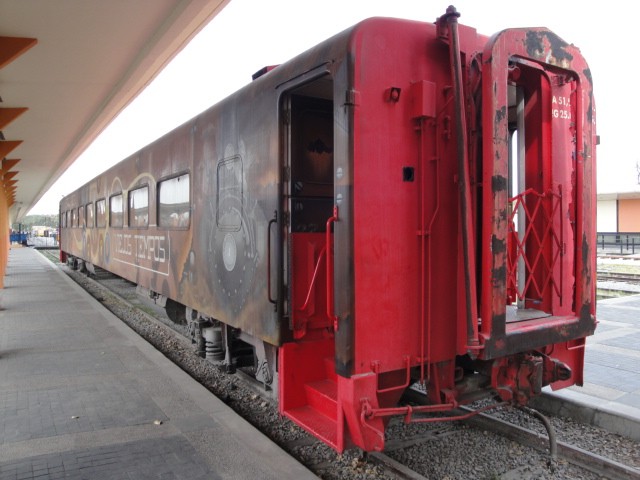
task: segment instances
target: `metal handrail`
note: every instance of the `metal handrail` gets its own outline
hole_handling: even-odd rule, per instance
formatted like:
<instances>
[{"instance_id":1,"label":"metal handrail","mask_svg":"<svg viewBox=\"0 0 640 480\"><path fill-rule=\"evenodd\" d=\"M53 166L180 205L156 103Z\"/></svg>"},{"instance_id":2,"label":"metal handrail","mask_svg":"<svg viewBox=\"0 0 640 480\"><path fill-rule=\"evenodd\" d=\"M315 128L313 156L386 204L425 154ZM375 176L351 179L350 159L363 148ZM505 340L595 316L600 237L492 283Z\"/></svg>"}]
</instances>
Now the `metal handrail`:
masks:
<instances>
[{"instance_id":1,"label":"metal handrail","mask_svg":"<svg viewBox=\"0 0 640 480\"><path fill-rule=\"evenodd\" d=\"M328 318L333 321L334 331L336 331L338 327L338 319L334 312L333 299L333 290L334 286L333 271L333 252L331 238L331 224L338 221L338 208L336 204L333 210L333 216L328 219L326 223L326 248L327 254L326 277L327 301L326 310Z\"/></svg>"},{"instance_id":2,"label":"metal handrail","mask_svg":"<svg viewBox=\"0 0 640 480\"><path fill-rule=\"evenodd\" d=\"M268 298L269 302L277 306L277 298L273 299L272 297L271 282L271 229L272 225L277 224L277 210L274 213L274 218L270 220L268 224L267 235L267 290Z\"/></svg>"}]
</instances>

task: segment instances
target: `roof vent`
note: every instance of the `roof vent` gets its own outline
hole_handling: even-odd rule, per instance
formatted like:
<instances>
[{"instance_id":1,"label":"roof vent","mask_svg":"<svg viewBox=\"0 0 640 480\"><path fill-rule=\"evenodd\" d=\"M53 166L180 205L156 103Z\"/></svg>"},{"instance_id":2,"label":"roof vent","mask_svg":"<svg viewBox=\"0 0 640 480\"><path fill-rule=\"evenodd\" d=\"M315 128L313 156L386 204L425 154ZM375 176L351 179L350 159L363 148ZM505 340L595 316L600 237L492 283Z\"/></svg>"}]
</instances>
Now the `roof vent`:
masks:
<instances>
[{"instance_id":1,"label":"roof vent","mask_svg":"<svg viewBox=\"0 0 640 480\"><path fill-rule=\"evenodd\" d=\"M277 65L273 65L269 66L266 66L262 68L252 75L252 80L255 80L259 78L265 74L279 66Z\"/></svg>"}]
</instances>

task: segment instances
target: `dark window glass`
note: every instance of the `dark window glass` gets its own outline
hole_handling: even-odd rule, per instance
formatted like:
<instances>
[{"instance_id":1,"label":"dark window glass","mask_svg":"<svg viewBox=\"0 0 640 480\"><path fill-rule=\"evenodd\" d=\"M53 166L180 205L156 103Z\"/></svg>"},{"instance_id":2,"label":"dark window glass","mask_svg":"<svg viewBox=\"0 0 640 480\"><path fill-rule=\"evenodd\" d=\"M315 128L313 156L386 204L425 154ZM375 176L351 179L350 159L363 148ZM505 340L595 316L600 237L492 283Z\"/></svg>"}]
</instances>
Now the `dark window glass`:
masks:
<instances>
[{"instance_id":1,"label":"dark window glass","mask_svg":"<svg viewBox=\"0 0 640 480\"><path fill-rule=\"evenodd\" d=\"M149 189L147 186L130 191L128 195L129 201L129 221L128 223L129 227L148 227L149 211Z\"/></svg>"},{"instance_id":2,"label":"dark window glass","mask_svg":"<svg viewBox=\"0 0 640 480\"><path fill-rule=\"evenodd\" d=\"M74 209L72 210L71 211L71 223L72 227L76 227L78 226L77 219L77 211L78 210Z\"/></svg>"},{"instance_id":3,"label":"dark window glass","mask_svg":"<svg viewBox=\"0 0 640 480\"><path fill-rule=\"evenodd\" d=\"M93 203L90 203L86 205L86 225L89 229L94 227L94 207Z\"/></svg>"},{"instance_id":4,"label":"dark window glass","mask_svg":"<svg viewBox=\"0 0 640 480\"><path fill-rule=\"evenodd\" d=\"M96 202L96 225L98 228L102 228L106 227L106 199L101 199Z\"/></svg>"},{"instance_id":5,"label":"dark window glass","mask_svg":"<svg viewBox=\"0 0 640 480\"><path fill-rule=\"evenodd\" d=\"M78 227L82 228L85 227L84 208L85 207L79 207L78 210Z\"/></svg>"},{"instance_id":6,"label":"dark window glass","mask_svg":"<svg viewBox=\"0 0 640 480\"><path fill-rule=\"evenodd\" d=\"M190 197L189 174L183 174L183 175L162 181L158 183L158 225L162 227L173 228L184 228L189 227L190 217Z\"/></svg>"},{"instance_id":7,"label":"dark window glass","mask_svg":"<svg viewBox=\"0 0 640 480\"><path fill-rule=\"evenodd\" d=\"M110 197L109 202L109 223L111 227L122 227L124 218L123 211L123 198L122 194L117 194Z\"/></svg>"}]
</instances>

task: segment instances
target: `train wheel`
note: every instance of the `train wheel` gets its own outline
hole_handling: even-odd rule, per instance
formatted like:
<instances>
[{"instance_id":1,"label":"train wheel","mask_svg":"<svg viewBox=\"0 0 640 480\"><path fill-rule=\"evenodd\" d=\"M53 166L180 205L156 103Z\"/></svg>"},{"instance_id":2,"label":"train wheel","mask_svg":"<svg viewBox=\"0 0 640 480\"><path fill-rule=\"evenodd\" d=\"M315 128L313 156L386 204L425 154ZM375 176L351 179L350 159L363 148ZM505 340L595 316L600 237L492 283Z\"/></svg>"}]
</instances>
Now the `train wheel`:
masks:
<instances>
[{"instance_id":1,"label":"train wheel","mask_svg":"<svg viewBox=\"0 0 640 480\"><path fill-rule=\"evenodd\" d=\"M186 307L183 305L171 299L167 299L166 303L165 308L167 315L172 322L182 325L186 325L187 321L186 314Z\"/></svg>"}]
</instances>

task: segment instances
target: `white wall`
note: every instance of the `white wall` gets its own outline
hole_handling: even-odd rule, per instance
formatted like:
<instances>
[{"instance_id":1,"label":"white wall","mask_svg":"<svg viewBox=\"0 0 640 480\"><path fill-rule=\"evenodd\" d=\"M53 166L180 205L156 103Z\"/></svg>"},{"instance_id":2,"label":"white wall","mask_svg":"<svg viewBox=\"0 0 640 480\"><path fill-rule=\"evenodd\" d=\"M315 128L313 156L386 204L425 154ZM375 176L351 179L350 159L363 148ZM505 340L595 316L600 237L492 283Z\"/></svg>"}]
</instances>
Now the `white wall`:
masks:
<instances>
[{"instance_id":1,"label":"white wall","mask_svg":"<svg viewBox=\"0 0 640 480\"><path fill-rule=\"evenodd\" d=\"M617 232L617 200L597 200L597 232Z\"/></svg>"}]
</instances>

